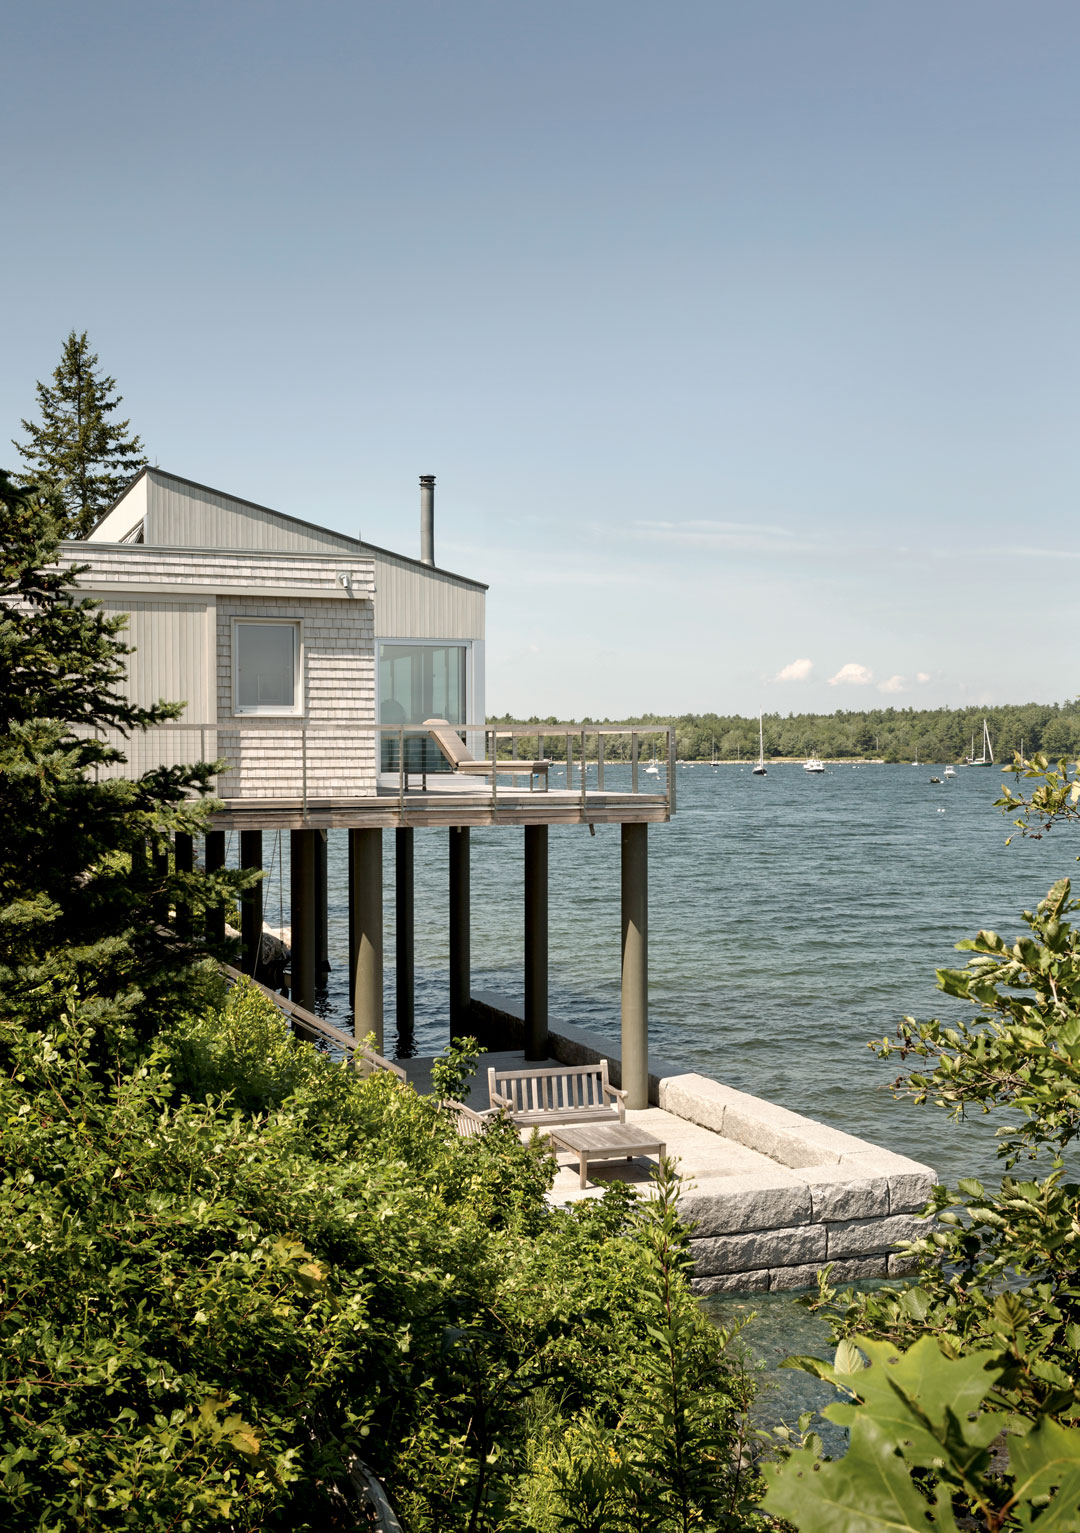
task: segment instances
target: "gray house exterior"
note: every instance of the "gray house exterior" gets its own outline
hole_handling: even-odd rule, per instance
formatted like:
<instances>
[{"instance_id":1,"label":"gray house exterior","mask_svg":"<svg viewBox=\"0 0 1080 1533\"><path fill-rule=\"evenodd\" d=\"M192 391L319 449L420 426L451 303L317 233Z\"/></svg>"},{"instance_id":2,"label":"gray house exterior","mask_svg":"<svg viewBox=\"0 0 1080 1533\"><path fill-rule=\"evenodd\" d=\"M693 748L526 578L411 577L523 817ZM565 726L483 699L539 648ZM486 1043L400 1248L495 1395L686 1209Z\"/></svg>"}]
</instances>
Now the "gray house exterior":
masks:
<instances>
[{"instance_id":1,"label":"gray house exterior","mask_svg":"<svg viewBox=\"0 0 1080 1533\"><path fill-rule=\"evenodd\" d=\"M155 468L146 468L85 541L64 545L64 560L91 565L79 583L111 613L127 614L131 645L128 690L133 701L184 700L183 730L133 743L136 751L153 751L155 761L191 760L193 753L229 761L217 789L224 799L294 797L303 776L309 796L362 797L375 794L379 768L396 767L394 739L379 743L371 725L418 725L433 715L461 724L484 719L485 585ZM428 748L420 763L434 772L443 767Z\"/></svg>"}]
</instances>

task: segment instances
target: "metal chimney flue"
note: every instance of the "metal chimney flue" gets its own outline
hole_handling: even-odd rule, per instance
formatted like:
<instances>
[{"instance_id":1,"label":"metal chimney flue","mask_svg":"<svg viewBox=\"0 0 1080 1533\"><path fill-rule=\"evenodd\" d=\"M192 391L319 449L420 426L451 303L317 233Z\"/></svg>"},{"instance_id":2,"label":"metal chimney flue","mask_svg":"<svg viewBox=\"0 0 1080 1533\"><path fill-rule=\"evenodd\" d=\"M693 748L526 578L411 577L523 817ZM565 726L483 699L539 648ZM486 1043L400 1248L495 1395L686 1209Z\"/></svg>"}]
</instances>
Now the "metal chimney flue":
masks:
<instances>
[{"instance_id":1,"label":"metal chimney flue","mask_svg":"<svg viewBox=\"0 0 1080 1533\"><path fill-rule=\"evenodd\" d=\"M421 535L421 549L420 556L421 562L433 566L435 562L434 553L434 497L435 475L420 475Z\"/></svg>"}]
</instances>

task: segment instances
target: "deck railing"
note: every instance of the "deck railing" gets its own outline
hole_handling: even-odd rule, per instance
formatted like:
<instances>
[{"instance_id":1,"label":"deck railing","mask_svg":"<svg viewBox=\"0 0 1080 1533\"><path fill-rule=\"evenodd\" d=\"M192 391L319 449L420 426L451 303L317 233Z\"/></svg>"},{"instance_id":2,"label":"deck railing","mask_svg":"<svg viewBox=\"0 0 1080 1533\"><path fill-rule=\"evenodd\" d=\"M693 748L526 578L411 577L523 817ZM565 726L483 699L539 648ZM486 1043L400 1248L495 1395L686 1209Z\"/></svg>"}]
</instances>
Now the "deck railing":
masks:
<instances>
[{"instance_id":1,"label":"deck railing","mask_svg":"<svg viewBox=\"0 0 1080 1533\"><path fill-rule=\"evenodd\" d=\"M313 723L302 719L252 717L205 724L168 723L125 737L112 730L104 738L123 752L126 763L102 769L102 775L137 776L155 767L199 761L220 761L214 792L224 799L299 799L305 811L312 800L372 798L395 794L402 808L419 793L450 791L455 768L437 751L430 731L418 726L360 723L346 718L334 723ZM529 788L576 794L585 808L590 793L613 793L664 799L671 814L676 809L675 730L667 726L496 725L467 723L452 726L468 745L473 759L489 765L489 781L481 782L479 774L458 775L454 785L474 799L486 790L497 809L500 791L521 780L507 769L515 761L547 760L551 767L530 780ZM381 770L385 758L393 761L389 770Z\"/></svg>"}]
</instances>

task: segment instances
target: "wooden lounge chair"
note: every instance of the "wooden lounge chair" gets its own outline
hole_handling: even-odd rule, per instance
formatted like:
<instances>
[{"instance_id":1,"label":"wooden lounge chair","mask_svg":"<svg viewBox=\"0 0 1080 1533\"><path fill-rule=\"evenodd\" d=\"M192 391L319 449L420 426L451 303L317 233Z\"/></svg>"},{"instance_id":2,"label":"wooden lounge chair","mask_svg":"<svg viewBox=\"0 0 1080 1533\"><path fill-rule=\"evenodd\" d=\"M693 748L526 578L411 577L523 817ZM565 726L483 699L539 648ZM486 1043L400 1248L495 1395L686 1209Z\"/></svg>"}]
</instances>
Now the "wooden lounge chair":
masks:
<instances>
[{"instance_id":1,"label":"wooden lounge chair","mask_svg":"<svg viewBox=\"0 0 1080 1533\"><path fill-rule=\"evenodd\" d=\"M439 749L456 773L490 778L493 773L512 775L528 774L530 778L530 790L535 776L542 777L545 791L547 787L547 775L551 762L545 759L533 760L499 760L494 767L491 761L478 760L472 756L454 726L444 719L427 719L422 727L428 730Z\"/></svg>"}]
</instances>

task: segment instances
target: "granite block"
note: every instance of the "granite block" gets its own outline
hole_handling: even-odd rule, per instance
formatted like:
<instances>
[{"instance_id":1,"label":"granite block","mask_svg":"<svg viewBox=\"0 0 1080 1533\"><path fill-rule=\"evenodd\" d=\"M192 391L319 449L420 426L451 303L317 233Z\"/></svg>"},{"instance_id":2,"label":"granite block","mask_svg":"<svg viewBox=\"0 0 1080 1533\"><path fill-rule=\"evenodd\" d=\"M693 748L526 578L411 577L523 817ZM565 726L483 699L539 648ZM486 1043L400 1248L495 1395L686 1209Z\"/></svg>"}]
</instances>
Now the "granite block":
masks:
<instances>
[{"instance_id":1,"label":"granite block","mask_svg":"<svg viewBox=\"0 0 1080 1533\"><path fill-rule=\"evenodd\" d=\"M679 1200L680 1215L691 1224L694 1238L711 1237L757 1230L787 1227L810 1222L811 1200L808 1187L778 1166L776 1172L747 1172L710 1181L706 1191L700 1184L697 1190L684 1193Z\"/></svg>"},{"instance_id":2,"label":"granite block","mask_svg":"<svg viewBox=\"0 0 1080 1533\"><path fill-rule=\"evenodd\" d=\"M704 1297L710 1294L767 1291L770 1285L770 1272L766 1269L732 1274L716 1274L705 1277L692 1277L691 1282L691 1290L695 1295Z\"/></svg>"},{"instance_id":3,"label":"granite block","mask_svg":"<svg viewBox=\"0 0 1080 1533\"><path fill-rule=\"evenodd\" d=\"M914 1240L926 1232L927 1224L911 1215L905 1214L879 1219L854 1219L826 1225L828 1260L889 1252L898 1242Z\"/></svg>"},{"instance_id":4,"label":"granite block","mask_svg":"<svg viewBox=\"0 0 1080 1533\"><path fill-rule=\"evenodd\" d=\"M827 1247L825 1226L805 1224L789 1228L757 1231L692 1240L691 1245L695 1273L703 1277L727 1273L749 1271L767 1267L792 1266L825 1261Z\"/></svg>"}]
</instances>

